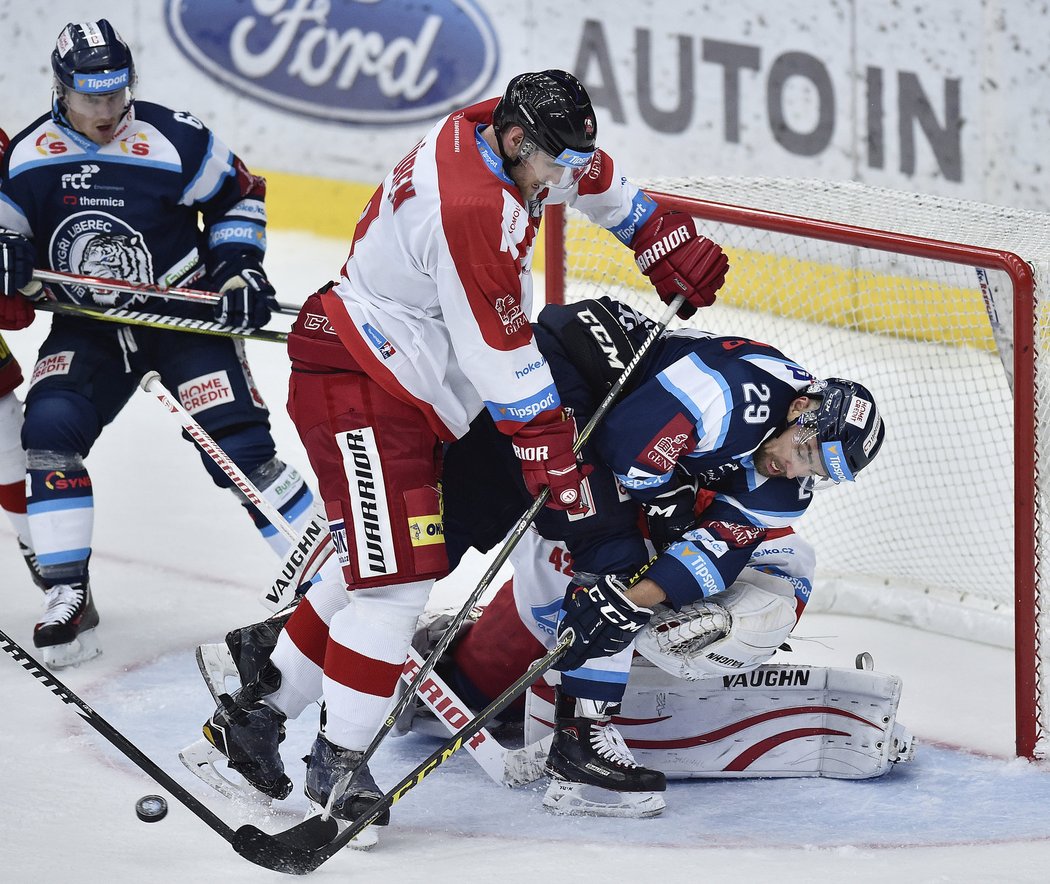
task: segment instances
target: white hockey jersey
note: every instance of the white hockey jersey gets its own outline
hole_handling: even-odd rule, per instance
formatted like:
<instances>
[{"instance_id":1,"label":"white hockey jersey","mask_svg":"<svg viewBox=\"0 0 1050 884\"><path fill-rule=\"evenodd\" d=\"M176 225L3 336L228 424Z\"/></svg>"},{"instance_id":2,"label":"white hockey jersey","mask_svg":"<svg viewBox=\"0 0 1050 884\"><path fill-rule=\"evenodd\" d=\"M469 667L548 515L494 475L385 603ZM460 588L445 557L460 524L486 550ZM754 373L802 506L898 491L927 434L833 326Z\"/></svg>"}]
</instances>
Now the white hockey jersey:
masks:
<instances>
[{"instance_id":1,"label":"white hockey jersey","mask_svg":"<svg viewBox=\"0 0 1050 884\"><path fill-rule=\"evenodd\" d=\"M501 161L480 136L480 129L491 124L496 98L456 112L438 123L386 177L359 219L351 251L338 284L323 296L328 317L343 343L366 372L392 394L419 407L439 437L450 440L464 435L472 419L486 407L502 432L511 433L540 414L559 408L560 400L544 357L538 352L529 323L533 307L531 268L536 234L545 204L566 201L627 243L657 207L650 197L614 172L612 159L598 150L586 175L571 191L540 191L540 199L528 203L501 167Z\"/></svg>"}]
</instances>

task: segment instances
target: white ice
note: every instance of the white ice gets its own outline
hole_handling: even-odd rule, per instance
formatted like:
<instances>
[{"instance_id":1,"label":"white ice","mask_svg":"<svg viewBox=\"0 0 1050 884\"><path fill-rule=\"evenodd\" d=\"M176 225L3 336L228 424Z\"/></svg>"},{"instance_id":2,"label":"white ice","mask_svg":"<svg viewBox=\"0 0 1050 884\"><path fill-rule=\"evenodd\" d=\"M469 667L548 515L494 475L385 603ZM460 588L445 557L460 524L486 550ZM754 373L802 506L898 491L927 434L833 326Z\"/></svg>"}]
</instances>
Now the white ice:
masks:
<instances>
[{"instance_id":1,"label":"white ice","mask_svg":"<svg viewBox=\"0 0 1050 884\"><path fill-rule=\"evenodd\" d=\"M850 667L858 651L871 651L878 669L901 675L905 688L898 717L920 740L916 761L876 781L789 780L672 783L664 816L643 822L553 818L540 809L541 786L509 791L493 785L467 755L456 756L398 803L375 851L339 853L310 877L320 881L416 882L588 880L619 881L1044 881L1050 878L1050 777L1037 766L1013 758L1012 654L1008 651L853 618L807 614L790 660ZM218 797L181 768L175 753L195 738L211 707L193 660L194 645L266 615L256 598L273 576L275 561L232 496L213 487L175 421L149 394L139 392L104 434L87 462L95 485L96 529L91 571L104 655L58 676L103 717L231 825L288 826L306 807L299 788L273 818ZM0 656L0 882L277 881L284 877L251 865L175 800L165 821L147 826L134 817L135 800L161 789L8 656ZM274 232L267 264L284 301L299 301L339 270L347 243ZM0 626L33 654L31 634L41 606L6 523L0 526L4 603ZM271 410L281 456L307 470L306 457L284 410L288 366L282 347L259 343L248 349L254 374ZM385 742L374 764L379 783L395 783L437 745L411 735ZM311 709L292 728L283 755L298 786L317 718ZM475 586L485 563L475 558L434 592L433 605L458 602ZM30 330L4 335L28 373L49 321L43 315Z\"/></svg>"}]
</instances>

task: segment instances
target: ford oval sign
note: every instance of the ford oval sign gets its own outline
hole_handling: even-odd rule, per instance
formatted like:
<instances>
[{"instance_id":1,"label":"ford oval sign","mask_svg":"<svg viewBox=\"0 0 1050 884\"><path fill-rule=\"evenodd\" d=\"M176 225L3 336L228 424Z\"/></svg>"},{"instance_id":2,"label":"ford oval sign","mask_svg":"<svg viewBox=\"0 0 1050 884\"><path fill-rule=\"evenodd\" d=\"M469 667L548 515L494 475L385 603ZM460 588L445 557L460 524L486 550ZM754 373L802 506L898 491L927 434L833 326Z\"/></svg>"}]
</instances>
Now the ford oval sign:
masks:
<instances>
[{"instance_id":1,"label":"ford oval sign","mask_svg":"<svg viewBox=\"0 0 1050 884\"><path fill-rule=\"evenodd\" d=\"M483 96L497 66L497 44L490 22L471 0L250 0L168 0L168 26L180 50L206 73L237 90L278 108L322 119L376 124L405 122L436 118Z\"/></svg>"}]
</instances>

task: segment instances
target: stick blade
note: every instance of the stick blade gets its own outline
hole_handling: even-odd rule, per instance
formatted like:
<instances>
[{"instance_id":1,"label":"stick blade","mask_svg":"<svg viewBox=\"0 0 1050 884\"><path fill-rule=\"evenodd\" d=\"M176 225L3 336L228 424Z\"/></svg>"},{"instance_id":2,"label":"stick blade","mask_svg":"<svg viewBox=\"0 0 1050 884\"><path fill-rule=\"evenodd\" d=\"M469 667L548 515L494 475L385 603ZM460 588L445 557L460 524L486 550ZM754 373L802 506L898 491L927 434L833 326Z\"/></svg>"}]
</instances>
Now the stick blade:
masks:
<instances>
[{"instance_id":1,"label":"stick blade","mask_svg":"<svg viewBox=\"0 0 1050 884\"><path fill-rule=\"evenodd\" d=\"M232 843L236 853L255 864L281 873L299 875L308 874L320 866L328 857L326 850L339 834L339 825L333 817L325 819L319 816L312 816L297 825L283 832L271 835L251 825L243 825L236 830Z\"/></svg>"}]
</instances>

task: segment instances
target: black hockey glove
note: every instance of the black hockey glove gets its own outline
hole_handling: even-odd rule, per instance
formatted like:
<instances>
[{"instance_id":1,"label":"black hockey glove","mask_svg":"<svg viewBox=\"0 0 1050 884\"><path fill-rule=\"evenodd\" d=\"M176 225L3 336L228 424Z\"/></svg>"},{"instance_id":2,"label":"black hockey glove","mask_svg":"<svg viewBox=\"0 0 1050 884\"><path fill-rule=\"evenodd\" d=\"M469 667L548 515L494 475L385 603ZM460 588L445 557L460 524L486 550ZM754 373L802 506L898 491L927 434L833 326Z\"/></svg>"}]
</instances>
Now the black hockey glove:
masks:
<instances>
[{"instance_id":1,"label":"black hockey glove","mask_svg":"<svg viewBox=\"0 0 1050 884\"><path fill-rule=\"evenodd\" d=\"M574 633L573 641L554 668L564 672L577 669L590 658L612 656L629 645L638 631L648 623L653 613L651 609L637 606L626 597L627 586L614 575L604 575L592 588L570 583L563 605L564 615L559 625L558 637L571 628Z\"/></svg>"},{"instance_id":2,"label":"black hockey glove","mask_svg":"<svg viewBox=\"0 0 1050 884\"><path fill-rule=\"evenodd\" d=\"M34 247L28 238L16 232L3 230L0 234L0 294L7 296L15 296L32 281L36 255Z\"/></svg>"},{"instance_id":3,"label":"black hockey glove","mask_svg":"<svg viewBox=\"0 0 1050 884\"><path fill-rule=\"evenodd\" d=\"M650 538L657 551L661 551L682 538L685 533L694 527L696 521L695 510L698 487L697 479L683 477L682 483L642 504L646 515Z\"/></svg>"},{"instance_id":4,"label":"black hockey glove","mask_svg":"<svg viewBox=\"0 0 1050 884\"><path fill-rule=\"evenodd\" d=\"M221 294L223 299L215 306L215 317L218 322L236 328L261 328L267 324L276 305L276 292L268 280L261 264L261 256L253 252L244 252L228 257L216 264L209 274L209 287Z\"/></svg>"}]
</instances>

